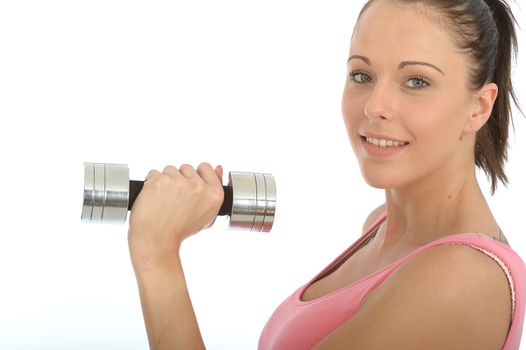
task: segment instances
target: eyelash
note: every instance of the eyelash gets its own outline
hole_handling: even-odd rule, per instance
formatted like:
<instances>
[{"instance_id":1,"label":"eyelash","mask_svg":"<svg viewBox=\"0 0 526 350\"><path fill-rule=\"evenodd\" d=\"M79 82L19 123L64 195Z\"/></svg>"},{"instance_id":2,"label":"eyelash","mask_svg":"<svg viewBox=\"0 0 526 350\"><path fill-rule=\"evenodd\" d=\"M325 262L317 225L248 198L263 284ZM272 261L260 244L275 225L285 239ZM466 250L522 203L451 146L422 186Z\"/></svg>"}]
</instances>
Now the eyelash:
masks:
<instances>
[{"instance_id":1,"label":"eyelash","mask_svg":"<svg viewBox=\"0 0 526 350\"><path fill-rule=\"evenodd\" d=\"M425 85L421 87L410 88L412 89L419 90L420 90L430 86L430 84L429 80L422 76L416 75L412 75L414 76L410 76L407 81L416 80L418 80L424 83Z\"/></svg>"},{"instance_id":2,"label":"eyelash","mask_svg":"<svg viewBox=\"0 0 526 350\"><path fill-rule=\"evenodd\" d=\"M416 90L420 90L430 86L430 84L429 80L422 76L416 75L412 75L407 78L406 82L409 81L416 80L420 81L424 83L424 86L418 87L408 87L409 89ZM349 80L350 80L358 84L365 84L365 82L360 82L356 80L356 76L360 74L362 74L366 76L371 80L373 79L371 77L367 72L359 70L356 70L349 73Z\"/></svg>"},{"instance_id":3,"label":"eyelash","mask_svg":"<svg viewBox=\"0 0 526 350\"><path fill-rule=\"evenodd\" d=\"M349 73L349 79L354 82L359 84L363 84L363 82L358 82L355 77L360 74L362 74L370 78L371 79L370 75L367 72L359 70L356 70Z\"/></svg>"}]
</instances>

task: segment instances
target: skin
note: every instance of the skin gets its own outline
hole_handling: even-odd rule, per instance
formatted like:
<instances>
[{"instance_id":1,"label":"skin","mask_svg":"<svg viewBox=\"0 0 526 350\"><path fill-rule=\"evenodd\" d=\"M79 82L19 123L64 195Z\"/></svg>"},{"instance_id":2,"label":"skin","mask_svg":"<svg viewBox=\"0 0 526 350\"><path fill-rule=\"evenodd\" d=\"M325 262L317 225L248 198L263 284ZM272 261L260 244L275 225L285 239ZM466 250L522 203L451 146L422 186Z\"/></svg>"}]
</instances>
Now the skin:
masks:
<instances>
[{"instance_id":1,"label":"skin","mask_svg":"<svg viewBox=\"0 0 526 350\"><path fill-rule=\"evenodd\" d=\"M469 58L457 50L450 32L425 15L428 10L409 5L398 4L387 1L377 1L363 15L357 25L352 39L349 57L362 55L368 62L358 58L349 59L348 66L350 76L345 85L342 101L342 112L349 138L364 179L372 187L385 189L386 207L388 216L386 228L374 244L379 254L388 250L419 246L448 234L476 232L498 237L499 230L477 182L475 170L474 149L476 133L488 119L498 92L497 86L490 82L477 92L470 90L468 76ZM389 158L381 158L368 155L362 148L360 134L365 132L387 135L395 139L411 142L401 153ZM400 70L400 64L407 61L417 61L435 65L440 71L427 65L407 64Z\"/></svg>"},{"instance_id":2,"label":"skin","mask_svg":"<svg viewBox=\"0 0 526 350\"><path fill-rule=\"evenodd\" d=\"M222 187L222 169L219 165L214 170L209 163L201 163L196 170L190 165L184 164L178 168L171 166L165 167L162 173L152 169L146 178L143 188L135 202L131 213L128 240L132 263L137 280L143 313L150 349L205 349L204 343L197 322L188 290L180 257L181 244L186 238L213 225L223 201L224 193Z\"/></svg>"},{"instance_id":3,"label":"skin","mask_svg":"<svg viewBox=\"0 0 526 350\"><path fill-rule=\"evenodd\" d=\"M387 210L387 221L368 245L364 264L384 265L427 243L447 235L474 232L492 237L499 237L499 228L482 194L475 175L474 149L476 133L488 120L499 89L492 82L473 92L469 86L469 58L457 50L451 33L437 22L438 14L420 6L377 0L362 14L352 38L349 57L362 56L348 60L349 77L345 85L342 101L342 112L349 138L364 179L370 186L385 189L385 203L369 218L374 220L380 212ZM501 269L490 259L465 246L444 245L422 252L401 267L366 297L356 314L317 344L316 349L501 349L507 336L510 317L510 296L508 283ZM390 158L373 157L363 150L361 137L363 133L379 134L410 142L403 151ZM416 61L426 64L401 64Z\"/></svg>"},{"instance_id":4,"label":"skin","mask_svg":"<svg viewBox=\"0 0 526 350\"><path fill-rule=\"evenodd\" d=\"M355 57L349 61L349 72L354 72L353 79L346 82L342 102L343 115L350 140L365 181L373 187L385 189L388 221L370 243L370 259L379 260L446 235L464 232L475 232L498 237L498 227L476 181L473 149L476 133L488 119L498 91L496 84L486 84L481 90L471 91L468 87L468 58L457 52L449 33L415 8L378 0L363 15L356 26L349 54L365 57L369 63ZM502 347L510 318L509 291L506 278L497 264L473 249L455 246L441 246L425 252L412 259L372 292L355 316L317 344L316 349L494 349ZM213 224L223 200L222 169L203 162L196 170L187 163L178 168L169 165L161 172L151 171L132 209L128 239L131 259L137 280L150 349L204 349L204 345L187 288L180 256L180 248L184 239ZM383 134L411 143L396 157L382 159L368 155L361 148L360 132ZM427 65L407 65L399 70L402 61L419 61L436 65L443 73ZM413 76L423 76L431 84L421 89L413 89L423 83ZM468 329L466 325L478 325Z\"/></svg>"}]
</instances>

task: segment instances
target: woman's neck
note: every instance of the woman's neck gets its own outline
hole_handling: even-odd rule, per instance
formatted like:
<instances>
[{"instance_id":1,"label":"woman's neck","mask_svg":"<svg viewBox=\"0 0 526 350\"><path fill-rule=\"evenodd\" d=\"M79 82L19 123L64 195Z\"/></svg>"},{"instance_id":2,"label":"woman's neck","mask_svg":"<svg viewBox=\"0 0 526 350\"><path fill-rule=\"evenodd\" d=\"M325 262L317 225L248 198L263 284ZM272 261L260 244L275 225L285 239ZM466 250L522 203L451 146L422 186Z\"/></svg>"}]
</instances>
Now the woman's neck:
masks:
<instances>
[{"instance_id":1,"label":"woman's neck","mask_svg":"<svg viewBox=\"0 0 526 350\"><path fill-rule=\"evenodd\" d=\"M498 226L479 186L476 177L474 167L472 172L459 172L447 175L443 174L436 174L432 178L424 179L403 188L385 190L386 199L387 221L382 234L380 250L387 250L397 246L418 246L439 238L456 233L476 232L499 235Z\"/></svg>"}]
</instances>

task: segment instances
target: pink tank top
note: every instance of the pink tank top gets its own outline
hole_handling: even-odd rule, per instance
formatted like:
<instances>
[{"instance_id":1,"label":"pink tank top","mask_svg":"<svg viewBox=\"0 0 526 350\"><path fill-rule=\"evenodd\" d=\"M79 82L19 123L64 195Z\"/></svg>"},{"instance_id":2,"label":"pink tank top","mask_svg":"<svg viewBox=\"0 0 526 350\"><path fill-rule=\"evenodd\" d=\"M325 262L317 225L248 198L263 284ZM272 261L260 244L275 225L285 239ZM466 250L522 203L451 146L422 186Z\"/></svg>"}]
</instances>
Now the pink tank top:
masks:
<instances>
[{"instance_id":1,"label":"pink tank top","mask_svg":"<svg viewBox=\"0 0 526 350\"><path fill-rule=\"evenodd\" d=\"M365 231L363 235L314 278L296 291L279 305L272 315L263 329L259 342L258 349L263 350L269 349L276 350L295 350L310 349L345 322L353 317L365 297L401 266L412 257L422 251L441 244L462 244L467 245L486 254L495 260L502 268L508 278L510 285L512 305L512 320L507 338L503 350L515 350L519 349L524 319L525 305L526 266L519 256L509 247L485 235L468 233L446 236L420 247L401 259L379 270L372 274L320 298L308 301L301 301L300 298L304 290L338 262L353 253L378 227L388 214L384 212L369 229Z\"/></svg>"}]
</instances>

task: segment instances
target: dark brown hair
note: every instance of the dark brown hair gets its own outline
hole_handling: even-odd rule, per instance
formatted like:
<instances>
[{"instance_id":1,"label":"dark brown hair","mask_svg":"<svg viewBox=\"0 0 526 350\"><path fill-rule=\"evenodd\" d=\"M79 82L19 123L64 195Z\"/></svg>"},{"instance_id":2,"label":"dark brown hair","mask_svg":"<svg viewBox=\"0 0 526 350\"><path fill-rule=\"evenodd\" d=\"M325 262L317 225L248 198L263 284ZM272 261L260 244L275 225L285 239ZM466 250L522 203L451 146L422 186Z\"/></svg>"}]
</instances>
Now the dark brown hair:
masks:
<instances>
[{"instance_id":1,"label":"dark brown hair","mask_svg":"<svg viewBox=\"0 0 526 350\"><path fill-rule=\"evenodd\" d=\"M486 124L477 132L475 147L475 164L485 172L487 177L491 180L491 195L495 194L498 179L506 186L509 181L504 171L504 165L508 158L508 132L510 118L514 129L513 121L511 117L511 98L522 114L512 83L511 76L512 57L517 58L517 40L515 28L516 20L508 4L503 0L390 0L395 2L421 4L435 10L442 15L448 28L456 35L458 47L469 56L473 63L471 70L471 89L476 90L481 88L487 83L494 82L498 87L499 91L490 117ZM361 10L359 18L362 14L375 0L369 0Z\"/></svg>"}]
</instances>

